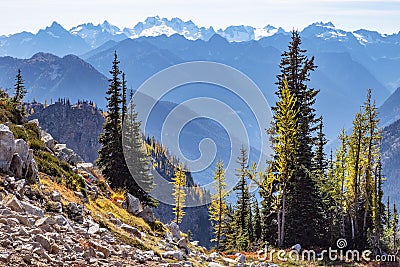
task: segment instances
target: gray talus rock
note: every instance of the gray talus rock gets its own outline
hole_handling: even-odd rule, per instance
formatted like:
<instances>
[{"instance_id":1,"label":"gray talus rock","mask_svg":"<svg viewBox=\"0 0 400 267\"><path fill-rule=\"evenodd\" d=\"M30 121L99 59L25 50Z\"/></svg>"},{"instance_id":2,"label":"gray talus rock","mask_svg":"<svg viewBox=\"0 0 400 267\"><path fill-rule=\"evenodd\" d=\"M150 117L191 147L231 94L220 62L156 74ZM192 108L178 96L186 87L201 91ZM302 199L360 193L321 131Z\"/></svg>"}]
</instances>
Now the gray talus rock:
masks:
<instances>
[{"instance_id":1,"label":"gray talus rock","mask_svg":"<svg viewBox=\"0 0 400 267\"><path fill-rule=\"evenodd\" d=\"M51 197L52 201L59 202L61 201L61 194L57 191L53 191L51 195Z\"/></svg>"},{"instance_id":2,"label":"gray talus rock","mask_svg":"<svg viewBox=\"0 0 400 267\"><path fill-rule=\"evenodd\" d=\"M145 206L143 210L137 214L140 217L145 221L149 223L153 223L155 221L154 214L152 210L149 206Z\"/></svg>"},{"instance_id":3,"label":"gray talus rock","mask_svg":"<svg viewBox=\"0 0 400 267\"><path fill-rule=\"evenodd\" d=\"M0 124L0 169L4 172L8 172L9 170L12 159L15 152L15 147L14 136L12 132L10 131L9 127L3 124Z\"/></svg>"},{"instance_id":4,"label":"gray talus rock","mask_svg":"<svg viewBox=\"0 0 400 267\"><path fill-rule=\"evenodd\" d=\"M23 212L24 210L22 206L20 201L13 195L8 195L4 198L3 202L4 206L8 207L9 208L14 211L19 212Z\"/></svg>"},{"instance_id":5,"label":"gray talus rock","mask_svg":"<svg viewBox=\"0 0 400 267\"><path fill-rule=\"evenodd\" d=\"M50 134L45 131L41 130L41 139L50 150L53 150L57 142Z\"/></svg>"},{"instance_id":6,"label":"gray talus rock","mask_svg":"<svg viewBox=\"0 0 400 267\"><path fill-rule=\"evenodd\" d=\"M44 212L43 209L40 208L27 202L21 201L21 204L26 213L30 214L37 217L42 217L44 216Z\"/></svg>"},{"instance_id":7,"label":"gray talus rock","mask_svg":"<svg viewBox=\"0 0 400 267\"><path fill-rule=\"evenodd\" d=\"M169 228L174 239L179 240L180 238L180 231L179 227L175 222L171 222L168 226L168 228Z\"/></svg>"},{"instance_id":8,"label":"gray talus rock","mask_svg":"<svg viewBox=\"0 0 400 267\"><path fill-rule=\"evenodd\" d=\"M136 215L137 214L141 211L142 211L142 206L139 199L135 197L129 193L127 193L127 195L124 202L123 201L122 207L132 214Z\"/></svg>"},{"instance_id":9,"label":"gray talus rock","mask_svg":"<svg viewBox=\"0 0 400 267\"><path fill-rule=\"evenodd\" d=\"M23 168L26 169L28 160L29 160L30 155L29 154L29 148L26 142L22 139L17 139L15 141L15 145L16 149L15 151L21 158L23 162Z\"/></svg>"},{"instance_id":10,"label":"gray talus rock","mask_svg":"<svg viewBox=\"0 0 400 267\"><path fill-rule=\"evenodd\" d=\"M183 252L182 252L178 250L174 251L169 251L162 253L162 257L165 258L170 258L175 259L179 261L181 261L183 258Z\"/></svg>"},{"instance_id":11,"label":"gray talus rock","mask_svg":"<svg viewBox=\"0 0 400 267\"><path fill-rule=\"evenodd\" d=\"M51 244L49 239L43 235L40 234L35 236L34 240L40 244L43 248L44 249L49 252L51 251Z\"/></svg>"}]
</instances>

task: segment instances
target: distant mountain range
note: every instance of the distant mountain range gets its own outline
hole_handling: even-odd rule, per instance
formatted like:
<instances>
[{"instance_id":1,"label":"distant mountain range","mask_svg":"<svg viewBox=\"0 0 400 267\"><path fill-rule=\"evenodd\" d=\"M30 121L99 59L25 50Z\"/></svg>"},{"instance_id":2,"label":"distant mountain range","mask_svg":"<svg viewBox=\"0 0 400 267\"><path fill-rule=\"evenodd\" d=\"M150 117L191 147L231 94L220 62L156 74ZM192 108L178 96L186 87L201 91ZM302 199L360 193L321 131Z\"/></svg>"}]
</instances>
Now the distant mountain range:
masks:
<instances>
[{"instance_id":1,"label":"distant mountain range","mask_svg":"<svg viewBox=\"0 0 400 267\"><path fill-rule=\"evenodd\" d=\"M271 105L275 102L276 78L282 53L287 47L290 41L290 32L269 25L263 28L256 28L249 26L232 26L219 30L197 26L191 21L183 21L177 18L171 19L151 17L131 28L121 29L107 22L97 25L90 23L80 25L67 30L56 22L35 34L26 32L0 37L0 87L13 88L15 75L20 67L28 92L28 99L49 102L66 97L75 102L79 99L92 100L101 107L105 108L105 94L114 51L118 52L121 68L127 75L129 88L137 89L143 82L161 70L176 64L194 61L210 61L222 63L240 70L255 82ZM341 128L349 129L354 115L365 100L367 89L371 88L380 110L381 124L386 126L400 119L400 77L400 34L387 35L365 30L350 32L336 28L332 23L312 23L300 32L302 39L302 48L307 49L309 56L315 56L315 62L318 68L311 76L310 86L320 89L316 104L317 113L324 117L326 134L330 140L334 140ZM250 130L254 125L254 119L240 98L217 86L193 84L179 88L167 94L150 127L151 134L159 136L160 132L158 127L167 112L178 104L195 97L209 96L231 105ZM184 151L191 159L199 156L198 141L210 136L222 147L229 145L228 137L222 133L223 129L208 122L196 121L182 134L190 139L182 142ZM252 136L252 140L258 139Z\"/></svg>"},{"instance_id":2,"label":"distant mountain range","mask_svg":"<svg viewBox=\"0 0 400 267\"><path fill-rule=\"evenodd\" d=\"M105 91L108 85L107 78L92 66L78 57L73 55L67 55L62 58L48 53L38 53L29 59L20 59L9 57L0 57L0 87L11 90L15 82L15 76L19 67L22 71L25 85L28 90L27 99L33 100L35 99L40 102L48 101L48 104L55 101L59 98L69 98L72 102L76 102L77 100L90 99L104 107L105 99Z\"/></svg>"},{"instance_id":3,"label":"distant mountain range","mask_svg":"<svg viewBox=\"0 0 400 267\"><path fill-rule=\"evenodd\" d=\"M27 85L31 90L30 97L35 97L40 100L62 96L74 98L91 98L104 108L104 98L113 52L117 49L121 63L121 69L127 74L129 87L136 88L155 73L175 64L197 60L207 60L223 63L236 68L247 75L256 82L270 103L274 102L275 83L281 54L290 41L290 33L269 25L261 29L248 26L230 26L223 30L216 30L197 26L191 21L183 21L177 18L171 19L151 17L131 28L121 29L107 22L97 25L90 23L80 25L67 30L56 22L35 34L25 32L7 36L0 36L0 54L29 59L21 60L6 57L1 59L0 85L7 88L12 88L14 75L18 66L22 69ZM308 50L308 54L315 56L318 69L311 77L310 85L321 90L317 103L317 108L326 121L326 131L330 140L335 137L339 128L350 126L351 118L365 98L366 90L371 87L377 104L381 105L400 84L400 78L397 71L400 67L400 34L387 35L365 30L347 32L337 28L331 23L318 22L304 28L300 33L303 43L302 47ZM188 90L182 94L166 101L178 102L194 95ZM43 52L55 54L42 61L40 67L36 62L37 57L45 58ZM75 56L64 56L70 54L78 55L93 66L85 63ZM61 79L56 79L57 75L66 75ZM67 59L71 59L68 64L63 64ZM222 92L219 97L224 97Z\"/></svg>"}]
</instances>

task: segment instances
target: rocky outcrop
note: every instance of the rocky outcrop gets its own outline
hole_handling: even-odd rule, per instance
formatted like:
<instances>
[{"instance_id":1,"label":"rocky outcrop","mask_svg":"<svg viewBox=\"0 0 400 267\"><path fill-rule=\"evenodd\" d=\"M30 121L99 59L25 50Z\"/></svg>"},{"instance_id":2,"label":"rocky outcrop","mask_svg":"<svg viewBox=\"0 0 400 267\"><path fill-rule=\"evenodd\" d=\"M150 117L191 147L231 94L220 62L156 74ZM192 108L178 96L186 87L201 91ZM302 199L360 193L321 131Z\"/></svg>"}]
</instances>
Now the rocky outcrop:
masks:
<instances>
[{"instance_id":1,"label":"rocky outcrop","mask_svg":"<svg viewBox=\"0 0 400 267\"><path fill-rule=\"evenodd\" d=\"M0 172L8 175L13 176L18 179L25 178L27 181L32 182L38 181L38 169L35 161L33 157L33 150L28 148L27 143L23 139L19 139L15 140L13 134L10 130L9 127L3 124L0 124Z\"/></svg>"},{"instance_id":2,"label":"rocky outcrop","mask_svg":"<svg viewBox=\"0 0 400 267\"><path fill-rule=\"evenodd\" d=\"M52 136L51 137L47 135L42 136L46 144L55 146L57 144L52 144L52 137L59 142L68 145L66 146L76 152L85 162L94 162L97 158L97 152L100 148L100 144L98 142L98 137L102 131L102 128L105 120L101 112L96 108L88 103L83 103L75 105L70 105L66 103L58 102L45 108L40 105L34 105L27 107L35 112L28 117L31 119L38 119L43 130Z\"/></svg>"},{"instance_id":3,"label":"rocky outcrop","mask_svg":"<svg viewBox=\"0 0 400 267\"><path fill-rule=\"evenodd\" d=\"M13 156L15 152L15 145L14 136L13 134L7 126L3 124L0 124L0 170L4 171L5 172L9 171Z\"/></svg>"},{"instance_id":4,"label":"rocky outcrop","mask_svg":"<svg viewBox=\"0 0 400 267\"><path fill-rule=\"evenodd\" d=\"M71 149L69 148L67 148L66 144L58 144L51 148L55 153L57 157L57 158L74 166L80 163L84 162L84 160L76 153Z\"/></svg>"}]
</instances>

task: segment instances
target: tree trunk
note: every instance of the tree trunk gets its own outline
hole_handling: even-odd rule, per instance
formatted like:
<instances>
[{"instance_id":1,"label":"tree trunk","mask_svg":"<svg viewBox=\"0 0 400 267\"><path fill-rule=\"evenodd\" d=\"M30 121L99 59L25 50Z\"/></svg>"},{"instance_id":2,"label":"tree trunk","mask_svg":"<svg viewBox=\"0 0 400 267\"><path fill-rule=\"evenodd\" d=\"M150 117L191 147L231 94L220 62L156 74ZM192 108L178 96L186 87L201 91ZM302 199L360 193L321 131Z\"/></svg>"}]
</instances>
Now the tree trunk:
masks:
<instances>
[{"instance_id":1,"label":"tree trunk","mask_svg":"<svg viewBox=\"0 0 400 267\"><path fill-rule=\"evenodd\" d=\"M281 235L281 239L282 247L285 241L285 223L286 205L285 207L286 203L286 196L285 191L284 189L282 204L282 218Z\"/></svg>"}]
</instances>

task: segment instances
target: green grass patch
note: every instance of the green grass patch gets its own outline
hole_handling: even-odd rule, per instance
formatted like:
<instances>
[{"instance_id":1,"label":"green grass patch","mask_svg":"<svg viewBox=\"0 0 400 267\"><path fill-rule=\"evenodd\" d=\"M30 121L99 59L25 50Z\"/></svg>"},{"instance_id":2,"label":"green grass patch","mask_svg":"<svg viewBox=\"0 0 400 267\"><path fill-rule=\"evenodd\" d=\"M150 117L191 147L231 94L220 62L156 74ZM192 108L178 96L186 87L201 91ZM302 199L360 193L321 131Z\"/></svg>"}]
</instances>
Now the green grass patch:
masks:
<instances>
[{"instance_id":1,"label":"green grass patch","mask_svg":"<svg viewBox=\"0 0 400 267\"><path fill-rule=\"evenodd\" d=\"M84 179L79 175L73 172L68 164L58 159L54 156L49 153L50 152L46 152L39 150L35 150L34 153L36 162L38 166L39 171L55 177L60 177L62 182L66 187L75 191L79 191L86 196L85 183Z\"/></svg>"}]
</instances>

